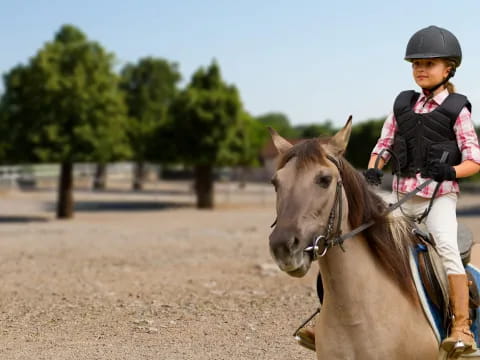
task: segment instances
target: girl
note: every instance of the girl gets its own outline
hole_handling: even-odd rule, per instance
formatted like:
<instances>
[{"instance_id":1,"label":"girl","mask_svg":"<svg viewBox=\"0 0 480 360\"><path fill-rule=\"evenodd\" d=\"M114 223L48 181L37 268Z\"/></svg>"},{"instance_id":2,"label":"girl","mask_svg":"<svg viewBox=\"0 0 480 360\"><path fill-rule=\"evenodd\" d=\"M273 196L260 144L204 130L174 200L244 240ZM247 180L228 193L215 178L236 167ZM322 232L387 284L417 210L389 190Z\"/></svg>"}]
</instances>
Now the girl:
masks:
<instances>
[{"instance_id":1,"label":"girl","mask_svg":"<svg viewBox=\"0 0 480 360\"><path fill-rule=\"evenodd\" d=\"M378 185L381 181L382 171L374 167L380 152L384 149L391 149L397 155L399 166L394 163L394 173L398 179L393 181L393 192L408 193L430 178L435 180L405 204L404 208L409 215L417 217L428 208L432 197L434 198L426 220L427 227L434 237L448 277L450 300L454 317L449 337L443 341L441 346L448 352L462 345L466 354L476 351L475 339L470 331L468 282L458 249L457 235L456 205L459 188L456 179L471 176L480 170L480 151L477 137L471 119L471 106L466 97L456 93L454 87L449 81L462 59L460 44L455 36L448 30L434 26L430 26L415 33L408 42L405 59L412 63L413 78L423 92L405 91L400 93L395 101L393 113L386 119L379 139L372 153L365 176L369 183ZM382 156L379 160L379 169L388 161L389 155Z\"/></svg>"}]
</instances>

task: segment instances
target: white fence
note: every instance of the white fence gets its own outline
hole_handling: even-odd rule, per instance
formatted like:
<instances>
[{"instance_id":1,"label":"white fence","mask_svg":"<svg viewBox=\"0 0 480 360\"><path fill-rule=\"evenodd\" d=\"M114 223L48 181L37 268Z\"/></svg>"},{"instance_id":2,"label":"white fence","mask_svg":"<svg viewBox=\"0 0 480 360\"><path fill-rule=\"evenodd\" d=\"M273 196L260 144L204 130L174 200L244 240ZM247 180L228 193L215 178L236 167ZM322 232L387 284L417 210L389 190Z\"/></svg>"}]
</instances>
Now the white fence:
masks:
<instances>
[{"instance_id":1,"label":"white fence","mask_svg":"<svg viewBox=\"0 0 480 360\"><path fill-rule=\"evenodd\" d=\"M17 185L17 180L23 176L23 167L21 166L0 166L0 186L5 187L12 187Z\"/></svg>"},{"instance_id":2,"label":"white fence","mask_svg":"<svg viewBox=\"0 0 480 360\"><path fill-rule=\"evenodd\" d=\"M0 187L4 188L29 187L33 187L40 181L47 181L56 182L60 173L60 164L39 164L37 165L28 165L0 166ZM129 182L132 180L133 172L135 163L130 162L121 162L117 163L111 163L107 165L107 176L109 180ZM75 180L83 180L93 185L97 164L93 163L75 163L73 172ZM148 164L146 167L147 172L154 173L158 173L158 165Z\"/></svg>"}]
</instances>

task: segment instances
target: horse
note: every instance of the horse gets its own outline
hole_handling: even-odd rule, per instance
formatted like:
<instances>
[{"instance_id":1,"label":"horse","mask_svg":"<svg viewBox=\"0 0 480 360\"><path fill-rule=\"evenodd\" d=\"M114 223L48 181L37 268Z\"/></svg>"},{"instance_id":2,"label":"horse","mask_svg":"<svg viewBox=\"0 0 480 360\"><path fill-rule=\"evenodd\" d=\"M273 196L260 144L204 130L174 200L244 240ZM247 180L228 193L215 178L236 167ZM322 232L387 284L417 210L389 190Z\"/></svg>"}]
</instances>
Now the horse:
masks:
<instances>
[{"instance_id":1,"label":"horse","mask_svg":"<svg viewBox=\"0 0 480 360\"><path fill-rule=\"evenodd\" d=\"M294 277L303 277L316 259L309 250L314 248L324 286L322 309L315 322L315 346L318 359L344 360L348 359L371 360L378 359L401 360L426 360L437 359L439 355L439 345L418 298L409 261L410 249L416 242L409 220L403 217L396 217L386 214L386 203L371 189L362 176L343 158L351 132L352 120L350 116L345 126L332 137L308 139L293 145L281 136L273 128L269 128L272 140L279 154L277 169L271 181L276 191L276 220L269 238L269 246L272 257L281 270ZM363 231L351 234L350 238L335 242L341 233L345 234L367 223L371 223Z\"/></svg>"}]
</instances>

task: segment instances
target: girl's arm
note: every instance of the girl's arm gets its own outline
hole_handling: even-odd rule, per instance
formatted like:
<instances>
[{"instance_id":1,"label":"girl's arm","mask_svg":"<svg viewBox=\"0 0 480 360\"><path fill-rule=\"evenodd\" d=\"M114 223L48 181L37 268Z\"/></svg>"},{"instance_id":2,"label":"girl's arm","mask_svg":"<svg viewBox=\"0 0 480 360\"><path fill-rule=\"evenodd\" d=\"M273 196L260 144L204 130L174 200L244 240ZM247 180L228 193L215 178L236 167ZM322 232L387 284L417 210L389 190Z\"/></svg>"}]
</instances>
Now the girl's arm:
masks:
<instances>
[{"instance_id":1,"label":"girl's arm","mask_svg":"<svg viewBox=\"0 0 480 360\"><path fill-rule=\"evenodd\" d=\"M457 178L461 178L468 177L474 175L480 171L480 164L477 163L471 160L465 160L460 164L456 166L454 166L454 168L456 172L456 176Z\"/></svg>"},{"instance_id":2,"label":"girl's arm","mask_svg":"<svg viewBox=\"0 0 480 360\"><path fill-rule=\"evenodd\" d=\"M480 170L480 149L477 136L475 130L471 117L470 111L466 108L463 108L458 117L454 126L457 142L462 155L462 162L458 165L453 167L455 168L457 178L462 178L474 175Z\"/></svg>"},{"instance_id":3,"label":"girl's arm","mask_svg":"<svg viewBox=\"0 0 480 360\"><path fill-rule=\"evenodd\" d=\"M376 154L371 156L369 161L368 164L368 168L373 168L375 165L376 159L377 161L378 155ZM378 168L381 169L383 168L386 162L383 158L380 158L378 165Z\"/></svg>"},{"instance_id":4,"label":"girl's arm","mask_svg":"<svg viewBox=\"0 0 480 360\"><path fill-rule=\"evenodd\" d=\"M372 154L368 163L368 168L373 168L379 153L384 149L389 149L392 147L396 130L396 120L394 114L390 113L386 119L384 123L382 128L380 137L377 142L376 145L372 151ZM379 169L382 169L385 164L390 158L390 154L387 153L382 155L382 157L379 162Z\"/></svg>"}]
</instances>

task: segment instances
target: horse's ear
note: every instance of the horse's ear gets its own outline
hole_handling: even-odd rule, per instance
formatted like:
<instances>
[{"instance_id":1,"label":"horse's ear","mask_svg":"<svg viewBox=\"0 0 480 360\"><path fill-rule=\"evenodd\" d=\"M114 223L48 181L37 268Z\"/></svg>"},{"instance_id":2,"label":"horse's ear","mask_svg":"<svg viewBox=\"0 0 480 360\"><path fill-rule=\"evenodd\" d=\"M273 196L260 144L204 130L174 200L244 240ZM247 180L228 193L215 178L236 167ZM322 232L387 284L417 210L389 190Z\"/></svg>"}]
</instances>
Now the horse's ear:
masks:
<instances>
[{"instance_id":1,"label":"horse's ear","mask_svg":"<svg viewBox=\"0 0 480 360\"><path fill-rule=\"evenodd\" d=\"M342 155L345 151L347 147L349 140L351 132L352 124L352 115L350 115L347 121L345 126L334 135L328 142L328 146L334 155Z\"/></svg>"},{"instance_id":2,"label":"horse's ear","mask_svg":"<svg viewBox=\"0 0 480 360\"><path fill-rule=\"evenodd\" d=\"M277 131L270 127L268 127L273 143L275 147L280 154L284 153L292 147L293 145L284 138L277 133Z\"/></svg>"}]
</instances>

